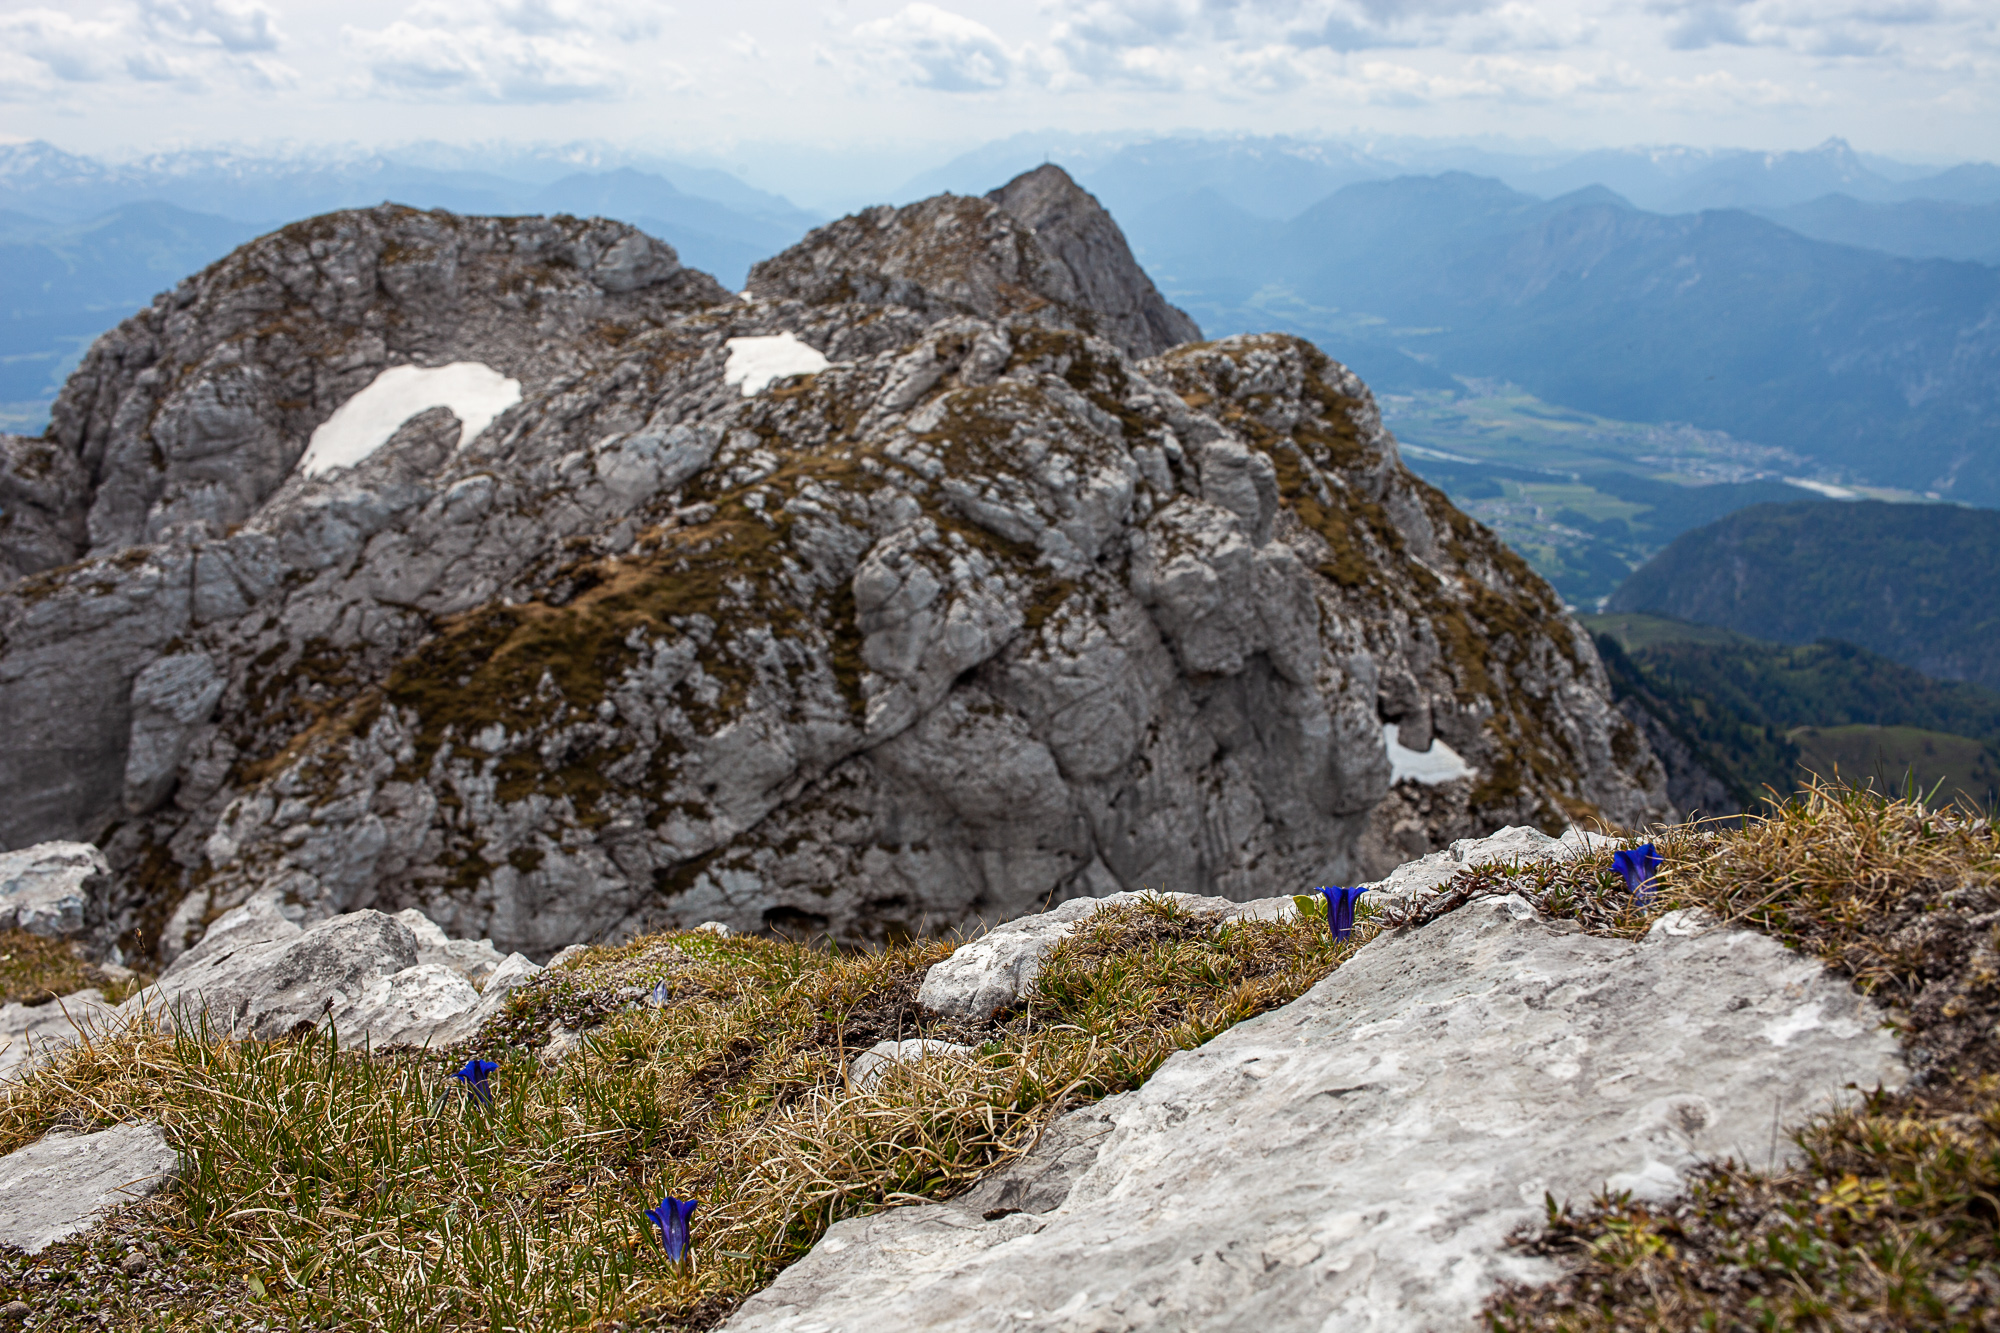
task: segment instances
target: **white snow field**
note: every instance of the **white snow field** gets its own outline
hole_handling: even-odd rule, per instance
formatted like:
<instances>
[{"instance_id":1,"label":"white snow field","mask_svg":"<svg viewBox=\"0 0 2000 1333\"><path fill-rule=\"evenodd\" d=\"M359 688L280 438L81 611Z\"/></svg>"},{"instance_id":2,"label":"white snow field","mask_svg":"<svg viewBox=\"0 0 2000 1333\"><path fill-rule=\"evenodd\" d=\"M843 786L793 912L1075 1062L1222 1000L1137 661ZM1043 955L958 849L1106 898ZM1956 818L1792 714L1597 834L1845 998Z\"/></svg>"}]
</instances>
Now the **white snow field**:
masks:
<instances>
[{"instance_id":1,"label":"white snow field","mask_svg":"<svg viewBox=\"0 0 2000 1333\"><path fill-rule=\"evenodd\" d=\"M1475 775L1475 770L1458 754L1441 739L1434 738L1426 751L1415 751L1400 744L1398 724L1386 723L1383 730L1384 742L1392 767L1392 783L1408 779L1429 785L1435 785Z\"/></svg>"},{"instance_id":2,"label":"white snow field","mask_svg":"<svg viewBox=\"0 0 2000 1333\"><path fill-rule=\"evenodd\" d=\"M826 356L788 331L777 335L735 337L727 340L728 357L724 376L726 384L740 384L743 397L753 396L775 379L792 375L817 373L829 365Z\"/></svg>"},{"instance_id":3,"label":"white snow field","mask_svg":"<svg viewBox=\"0 0 2000 1333\"><path fill-rule=\"evenodd\" d=\"M521 400L520 383L479 362L455 362L440 367L396 366L384 370L364 389L350 398L315 430L299 466L305 476L317 476L334 469L354 466L371 456L410 418L432 407L445 406L461 420L460 448L474 440L497 416Z\"/></svg>"}]
</instances>

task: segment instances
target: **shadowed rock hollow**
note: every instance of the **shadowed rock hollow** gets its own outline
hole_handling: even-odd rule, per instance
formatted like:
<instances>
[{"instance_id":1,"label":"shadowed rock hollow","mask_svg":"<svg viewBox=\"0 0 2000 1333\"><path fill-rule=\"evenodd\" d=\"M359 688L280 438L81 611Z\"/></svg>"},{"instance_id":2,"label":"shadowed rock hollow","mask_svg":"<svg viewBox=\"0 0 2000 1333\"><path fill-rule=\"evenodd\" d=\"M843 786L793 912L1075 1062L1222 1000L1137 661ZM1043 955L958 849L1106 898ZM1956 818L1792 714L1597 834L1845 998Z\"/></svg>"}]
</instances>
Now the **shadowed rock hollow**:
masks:
<instances>
[{"instance_id":1,"label":"shadowed rock hollow","mask_svg":"<svg viewBox=\"0 0 2000 1333\"><path fill-rule=\"evenodd\" d=\"M978 199L948 196L840 220L754 270L746 299L732 297L641 234L602 220L460 218L387 206L311 220L245 246L99 341L42 440L5 439L8 473L70 477L0 601L0 775L13 793L0 839L101 838L118 879L112 910L129 943L173 955L224 909L261 897L306 922L366 907L419 907L451 931L542 957L569 941L705 920L876 940L1143 886L1245 899L1377 873L1469 832L1597 815L1629 825L1667 812L1658 761L1615 708L1591 643L1522 562L1405 470L1363 384L1304 341L1273 335L1205 343L1141 273L1108 215L1053 167ZM418 414L358 464L306 477L296 466L314 429L386 367L479 361L520 382L521 400L470 441L448 408ZM824 370L762 383L749 366L792 338L826 357ZM189 416L224 422L185 450Z\"/></svg>"}]
</instances>

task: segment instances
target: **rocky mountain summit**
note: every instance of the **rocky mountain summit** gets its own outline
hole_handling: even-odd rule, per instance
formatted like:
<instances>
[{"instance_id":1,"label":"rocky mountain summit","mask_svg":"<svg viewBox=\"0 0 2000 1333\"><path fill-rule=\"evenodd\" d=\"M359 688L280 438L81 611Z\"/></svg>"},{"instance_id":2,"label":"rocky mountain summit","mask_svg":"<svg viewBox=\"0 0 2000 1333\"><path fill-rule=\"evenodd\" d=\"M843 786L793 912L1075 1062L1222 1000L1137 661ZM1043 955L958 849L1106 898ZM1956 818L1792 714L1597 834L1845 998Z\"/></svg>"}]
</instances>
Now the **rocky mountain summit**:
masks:
<instances>
[{"instance_id":1,"label":"rocky mountain summit","mask_svg":"<svg viewBox=\"0 0 2000 1333\"><path fill-rule=\"evenodd\" d=\"M171 961L226 911L260 901L305 926L362 909L418 908L448 931L542 959L571 942L696 923L885 940L1145 886L1244 900L1375 875L1461 836L1506 824L1639 823L1667 813L1661 768L1610 698L1594 647L1525 565L1404 469L1364 385L1307 343L1279 335L1205 342L1140 271L1109 216L1055 167L977 199L949 196L836 221L757 269L735 297L638 232L602 220L465 218L388 206L319 217L261 238L165 295L93 347L40 439L0 439L0 545L16 578L0 595L0 843L79 837L102 845L115 881L106 916L128 950Z\"/></svg>"}]
</instances>

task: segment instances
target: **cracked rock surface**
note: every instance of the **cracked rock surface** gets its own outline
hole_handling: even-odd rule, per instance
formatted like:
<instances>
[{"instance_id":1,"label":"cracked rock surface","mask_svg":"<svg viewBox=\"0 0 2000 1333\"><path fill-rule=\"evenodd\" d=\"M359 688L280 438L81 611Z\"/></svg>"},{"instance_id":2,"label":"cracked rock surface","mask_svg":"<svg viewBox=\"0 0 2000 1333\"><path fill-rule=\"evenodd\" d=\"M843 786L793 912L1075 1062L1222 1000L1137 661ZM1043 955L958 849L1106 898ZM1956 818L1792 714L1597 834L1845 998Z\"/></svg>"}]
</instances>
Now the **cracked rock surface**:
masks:
<instances>
[{"instance_id":1,"label":"cracked rock surface","mask_svg":"<svg viewBox=\"0 0 2000 1333\"><path fill-rule=\"evenodd\" d=\"M1243 901L1328 882L1349 883L1505 823L1555 828L1593 814L1627 826L1666 814L1664 773L1610 694L1592 643L1527 566L1407 471L1361 380L1301 340L1273 335L1203 342L1137 268L1109 216L1056 169L1043 168L980 200L950 196L834 222L753 271L748 300L732 296L638 232L604 221L463 218L384 206L312 219L250 243L99 341L60 400L47 438L0 440L13 581L0 595L1 844L99 838L113 871L107 922L129 954L168 964L232 908L259 901L295 925L415 908L447 932L542 960L569 943L705 922L860 942L944 931L1123 890L1161 888ZM522 399L469 441L450 409L422 411L358 464L307 478L296 467L314 429L386 367L476 361L519 381ZM791 334L829 364L743 394L730 340ZM1447 743L1473 775L1445 782L1392 781L1384 723L1413 751Z\"/></svg>"},{"instance_id":2,"label":"cracked rock surface","mask_svg":"<svg viewBox=\"0 0 2000 1333\"><path fill-rule=\"evenodd\" d=\"M1672 1196L1697 1160L1730 1154L1759 1166L1794 1147L1772 1130L1856 1095L1848 1086L1897 1088L1907 1075L1883 1015L1841 978L1763 935L1668 914L1641 943L1587 936L1511 895L1477 900L1424 926L1378 937L1302 998L1170 1058L1142 1087L1059 1118L1032 1153L961 1198L843 1221L724 1326L733 1333L794 1333L832 1329L1208 1329L1266 1333L1348 1327L1394 1330L1470 1327L1500 1280L1547 1281L1554 1265L1504 1248L1510 1230L1542 1218L1544 1192L1582 1206L1603 1187L1654 1200Z\"/></svg>"}]
</instances>

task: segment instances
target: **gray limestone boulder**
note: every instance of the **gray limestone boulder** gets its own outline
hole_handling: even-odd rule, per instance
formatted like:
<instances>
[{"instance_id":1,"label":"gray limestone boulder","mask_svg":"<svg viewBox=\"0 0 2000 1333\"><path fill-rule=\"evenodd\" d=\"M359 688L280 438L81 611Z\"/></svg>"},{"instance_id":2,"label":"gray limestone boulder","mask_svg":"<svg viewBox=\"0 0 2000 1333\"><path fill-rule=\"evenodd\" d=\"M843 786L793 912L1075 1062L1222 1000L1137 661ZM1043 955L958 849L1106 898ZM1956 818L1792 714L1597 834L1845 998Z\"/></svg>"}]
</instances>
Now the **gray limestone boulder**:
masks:
<instances>
[{"instance_id":1,"label":"gray limestone boulder","mask_svg":"<svg viewBox=\"0 0 2000 1333\"><path fill-rule=\"evenodd\" d=\"M397 919L410 929L417 942L419 964L440 964L457 973L474 986L483 990L488 978L508 959L487 940L453 939L417 909L406 909L396 914Z\"/></svg>"},{"instance_id":2,"label":"gray limestone boulder","mask_svg":"<svg viewBox=\"0 0 2000 1333\"><path fill-rule=\"evenodd\" d=\"M343 1044L380 1046L445 1044L457 1021L479 1008L482 996L460 972L440 962L419 964L369 981L359 995L349 1000L343 993L328 1011L335 1031Z\"/></svg>"},{"instance_id":3,"label":"gray limestone boulder","mask_svg":"<svg viewBox=\"0 0 2000 1333\"><path fill-rule=\"evenodd\" d=\"M430 1036L431 1044L440 1046L473 1039L489 1020L503 1012L514 991L543 973L545 969L518 952L510 955L486 977L475 1006L436 1029Z\"/></svg>"},{"instance_id":4,"label":"gray limestone boulder","mask_svg":"<svg viewBox=\"0 0 2000 1333\"><path fill-rule=\"evenodd\" d=\"M872 1092L892 1068L932 1059L961 1059L972 1054L974 1048L954 1042L926 1039L883 1040L849 1061L848 1074L851 1086L861 1093Z\"/></svg>"},{"instance_id":5,"label":"gray limestone boulder","mask_svg":"<svg viewBox=\"0 0 2000 1333\"><path fill-rule=\"evenodd\" d=\"M344 1044L440 1046L467 1038L504 1007L507 995L543 970L520 953L501 958L488 941L453 940L423 914L408 909L394 916L363 910L301 928L268 898L258 898L221 916L156 982L123 1005L122 1018L145 1014L176 1023L206 1021L214 1032L264 1038L283 1034L300 1024L329 1024Z\"/></svg>"},{"instance_id":6,"label":"gray limestone boulder","mask_svg":"<svg viewBox=\"0 0 2000 1333\"><path fill-rule=\"evenodd\" d=\"M1366 886L1371 893L1390 898L1418 896L1439 891L1464 870L1491 863L1519 864L1591 853L1611 843L1609 838L1572 827L1558 839L1529 826L1508 826L1486 837L1457 839L1446 849L1398 866L1385 877Z\"/></svg>"},{"instance_id":7,"label":"gray limestone boulder","mask_svg":"<svg viewBox=\"0 0 2000 1333\"><path fill-rule=\"evenodd\" d=\"M179 1157L158 1124L132 1122L89 1134L53 1134L0 1158L0 1244L32 1254L88 1231L106 1215L157 1192L180 1172Z\"/></svg>"},{"instance_id":8,"label":"gray limestone boulder","mask_svg":"<svg viewBox=\"0 0 2000 1333\"><path fill-rule=\"evenodd\" d=\"M1581 1205L1606 1187L1654 1201L1673 1197L1698 1161L1730 1155L1760 1168L1794 1151L1775 1129L1907 1076L1884 1016L1840 978L1763 935L1667 917L1639 944L1588 936L1511 896L1476 901L1425 926L1377 938L1301 999L1169 1059L1141 1088L1058 1119L1036 1150L959 1201L894 1209L841 1223L724 1326L735 1333L844 1329L1023 1330L1057 1327L1306 1333L1332 1327L1417 1330L1470 1327L1499 1282L1549 1280L1556 1266L1506 1247L1509 1232L1542 1217L1544 1196Z\"/></svg>"},{"instance_id":9,"label":"gray limestone boulder","mask_svg":"<svg viewBox=\"0 0 2000 1333\"><path fill-rule=\"evenodd\" d=\"M49 841L0 855L0 930L16 929L47 937L71 940L81 936L103 919L111 871L102 853L91 844L67 841Z\"/></svg>"},{"instance_id":10,"label":"gray limestone boulder","mask_svg":"<svg viewBox=\"0 0 2000 1333\"><path fill-rule=\"evenodd\" d=\"M427 986L385 994L376 985L418 965L416 940L405 924L380 912L365 910L335 917L312 927L262 941L253 937L264 932L241 924L209 951L193 950L121 1007L127 1015L143 1014L175 1025L204 1024L211 1034L267 1039L285 1036L301 1025L314 1027L374 998L364 1013L383 1016L401 1030L432 1012L434 997ZM440 965L434 971L450 976L477 1000L470 984ZM350 1024L343 1036L360 1031Z\"/></svg>"},{"instance_id":11,"label":"gray limestone boulder","mask_svg":"<svg viewBox=\"0 0 2000 1333\"><path fill-rule=\"evenodd\" d=\"M928 968L918 994L918 1004L932 1015L981 1021L1021 1000L1028 993L1055 945L1105 905L1154 897L1169 898L1188 910L1217 912L1227 919L1286 919L1297 910L1291 897L1280 897L1244 903L1197 895L1120 892L1101 898L1076 898L1049 911L1020 917L997 926L959 946L951 955Z\"/></svg>"}]
</instances>

